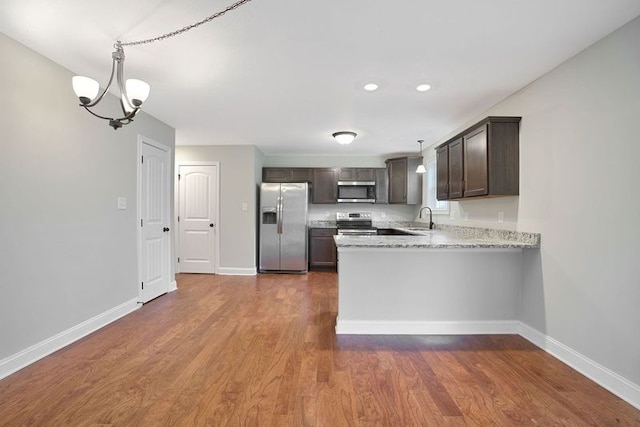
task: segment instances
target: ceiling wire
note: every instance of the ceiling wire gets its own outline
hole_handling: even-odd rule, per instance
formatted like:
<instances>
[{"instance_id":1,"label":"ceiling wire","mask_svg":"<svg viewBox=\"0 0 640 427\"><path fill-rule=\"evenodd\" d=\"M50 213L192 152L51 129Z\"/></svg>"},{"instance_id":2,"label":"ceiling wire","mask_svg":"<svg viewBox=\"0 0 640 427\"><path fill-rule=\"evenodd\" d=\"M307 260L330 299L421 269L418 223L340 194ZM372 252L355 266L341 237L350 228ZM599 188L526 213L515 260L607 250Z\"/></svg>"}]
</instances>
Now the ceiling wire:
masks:
<instances>
[{"instance_id":1,"label":"ceiling wire","mask_svg":"<svg viewBox=\"0 0 640 427\"><path fill-rule=\"evenodd\" d=\"M228 12L236 9L253 0L239 0L221 11L215 13L200 21L177 30L152 38L129 42L124 42L118 41L117 44L121 46L130 46L148 44L159 41L182 34L201 25L209 22L217 18L222 16Z\"/></svg>"}]
</instances>

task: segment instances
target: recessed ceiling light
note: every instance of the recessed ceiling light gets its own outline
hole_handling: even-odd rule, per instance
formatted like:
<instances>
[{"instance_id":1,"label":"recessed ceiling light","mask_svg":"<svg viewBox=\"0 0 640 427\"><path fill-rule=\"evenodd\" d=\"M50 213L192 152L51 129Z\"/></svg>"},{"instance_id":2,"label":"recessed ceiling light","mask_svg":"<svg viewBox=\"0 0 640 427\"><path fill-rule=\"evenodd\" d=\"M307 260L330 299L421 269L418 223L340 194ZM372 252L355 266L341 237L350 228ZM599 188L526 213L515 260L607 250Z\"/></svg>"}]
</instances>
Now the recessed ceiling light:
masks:
<instances>
[{"instance_id":1,"label":"recessed ceiling light","mask_svg":"<svg viewBox=\"0 0 640 427\"><path fill-rule=\"evenodd\" d=\"M421 92L425 92L429 90L430 90L431 86L428 84L419 84L416 88L417 91Z\"/></svg>"},{"instance_id":2,"label":"recessed ceiling light","mask_svg":"<svg viewBox=\"0 0 640 427\"><path fill-rule=\"evenodd\" d=\"M372 92L373 91L377 90L379 86L375 83L369 83L363 86L364 90Z\"/></svg>"}]
</instances>

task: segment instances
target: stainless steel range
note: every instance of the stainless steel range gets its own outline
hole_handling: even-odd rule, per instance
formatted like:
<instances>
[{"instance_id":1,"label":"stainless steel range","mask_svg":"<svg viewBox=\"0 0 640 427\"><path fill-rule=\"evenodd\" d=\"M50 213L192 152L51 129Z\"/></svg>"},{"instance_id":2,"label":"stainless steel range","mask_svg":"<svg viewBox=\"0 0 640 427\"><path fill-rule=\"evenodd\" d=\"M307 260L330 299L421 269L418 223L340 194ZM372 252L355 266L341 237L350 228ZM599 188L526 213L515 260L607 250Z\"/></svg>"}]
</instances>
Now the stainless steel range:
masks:
<instances>
[{"instance_id":1,"label":"stainless steel range","mask_svg":"<svg viewBox=\"0 0 640 427\"><path fill-rule=\"evenodd\" d=\"M338 235L377 235L377 229L372 224L372 216L371 212L338 212L336 215L336 220L338 232Z\"/></svg>"}]
</instances>

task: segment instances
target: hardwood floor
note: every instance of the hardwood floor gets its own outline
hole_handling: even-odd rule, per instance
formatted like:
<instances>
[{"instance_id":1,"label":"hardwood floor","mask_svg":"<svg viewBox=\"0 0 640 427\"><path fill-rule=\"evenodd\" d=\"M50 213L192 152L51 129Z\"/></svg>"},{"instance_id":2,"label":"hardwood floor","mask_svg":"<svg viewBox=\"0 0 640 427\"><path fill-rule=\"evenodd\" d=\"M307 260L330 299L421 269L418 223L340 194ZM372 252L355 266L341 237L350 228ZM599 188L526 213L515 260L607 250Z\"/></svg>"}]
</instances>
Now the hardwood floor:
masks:
<instances>
[{"instance_id":1,"label":"hardwood floor","mask_svg":"<svg viewBox=\"0 0 640 427\"><path fill-rule=\"evenodd\" d=\"M640 425L640 412L518 336L336 336L334 330L337 302L336 273L314 272L307 275L261 275L254 277L190 275L178 275L179 290L150 302L137 311L70 346L0 381L0 426L68 426L103 425L134 426L178 425L343 426L407 426L566 425L585 426Z\"/></svg>"}]
</instances>

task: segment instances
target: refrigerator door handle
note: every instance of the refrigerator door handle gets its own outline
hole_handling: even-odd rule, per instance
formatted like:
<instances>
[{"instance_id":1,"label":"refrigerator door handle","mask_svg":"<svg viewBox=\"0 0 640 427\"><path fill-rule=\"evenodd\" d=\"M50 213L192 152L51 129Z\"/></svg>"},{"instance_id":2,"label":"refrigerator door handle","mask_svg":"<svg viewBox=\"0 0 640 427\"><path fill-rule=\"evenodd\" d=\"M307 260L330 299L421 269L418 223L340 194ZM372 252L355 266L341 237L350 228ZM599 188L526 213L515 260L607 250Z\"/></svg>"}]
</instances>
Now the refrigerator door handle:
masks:
<instances>
[{"instance_id":1,"label":"refrigerator door handle","mask_svg":"<svg viewBox=\"0 0 640 427\"><path fill-rule=\"evenodd\" d=\"M277 208L277 234L282 234L283 230L282 217L283 212L283 208L282 203L283 205L283 200L281 196L278 197Z\"/></svg>"}]
</instances>

